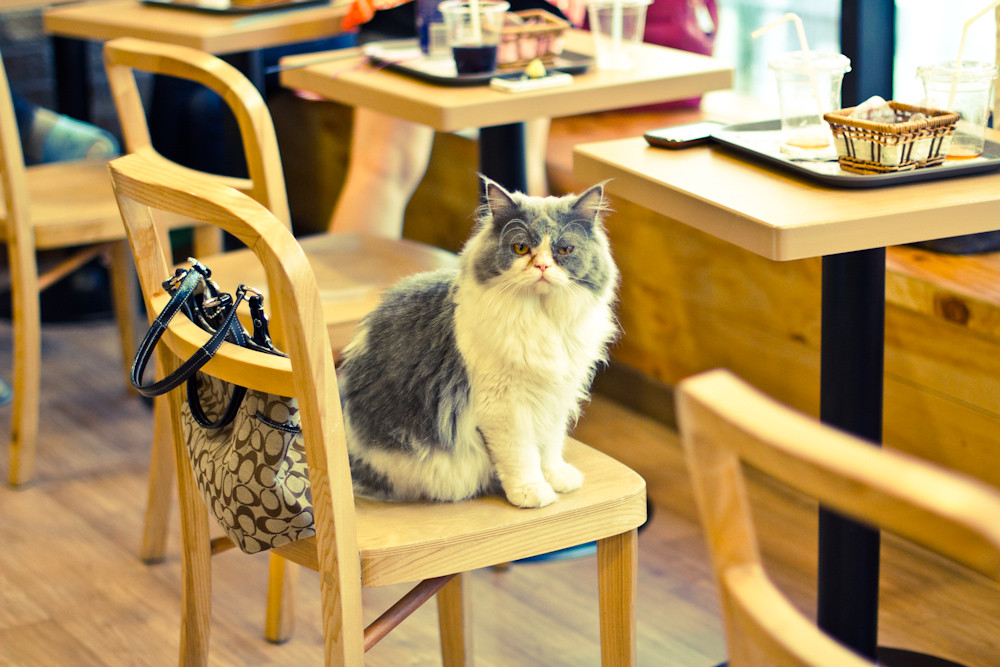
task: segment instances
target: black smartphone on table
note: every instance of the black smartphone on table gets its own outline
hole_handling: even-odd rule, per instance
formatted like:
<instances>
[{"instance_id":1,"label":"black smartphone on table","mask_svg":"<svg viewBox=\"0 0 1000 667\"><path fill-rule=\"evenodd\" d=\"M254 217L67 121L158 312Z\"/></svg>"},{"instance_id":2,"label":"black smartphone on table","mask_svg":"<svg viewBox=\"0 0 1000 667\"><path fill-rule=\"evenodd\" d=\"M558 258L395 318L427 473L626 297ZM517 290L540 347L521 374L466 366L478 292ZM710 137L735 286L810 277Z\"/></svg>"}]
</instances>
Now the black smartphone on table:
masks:
<instances>
[{"instance_id":1,"label":"black smartphone on table","mask_svg":"<svg viewBox=\"0 0 1000 667\"><path fill-rule=\"evenodd\" d=\"M657 129L645 132L643 136L649 145L656 147L671 149L679 149L706 143L710 138L713 131L725 126L725 123L714 121L701 121Z\"/></svg>"}]
</instances>

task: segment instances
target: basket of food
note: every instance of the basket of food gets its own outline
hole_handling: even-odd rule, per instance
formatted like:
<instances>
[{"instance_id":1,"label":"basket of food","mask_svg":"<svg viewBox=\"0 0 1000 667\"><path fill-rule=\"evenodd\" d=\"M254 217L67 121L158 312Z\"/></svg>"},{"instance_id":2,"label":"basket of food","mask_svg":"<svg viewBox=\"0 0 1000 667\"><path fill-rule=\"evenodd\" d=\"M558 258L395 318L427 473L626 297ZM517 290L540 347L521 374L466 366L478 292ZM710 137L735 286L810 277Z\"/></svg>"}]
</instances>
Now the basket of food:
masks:
<instances>
[{"instance_id":1,"label":"basket of food","mask_svg":"<svg viewBox=\"0 0 1000 667\"><path fill-rule=\"evenodd\" d=\"M945 160L959 115L952 112L888 101L870 113L859 106L826 113L824 117L831 129L841 169L860 174L877 174L906 171L938 165Z\"/></svg>"},{"instance_id":2,"label":"basket of food","mask_svg":"<svg viewBox=\"0 0 1000 667\"><path fill-rule=\"evenodd\" d=\"M564 33L569 26L567 21L543 10L526 10L507 13L497 53L497 60L499 68L521 68L534 59L540 59L546 64L552 62L563 50Z\"/></svg>"}]
</instances>

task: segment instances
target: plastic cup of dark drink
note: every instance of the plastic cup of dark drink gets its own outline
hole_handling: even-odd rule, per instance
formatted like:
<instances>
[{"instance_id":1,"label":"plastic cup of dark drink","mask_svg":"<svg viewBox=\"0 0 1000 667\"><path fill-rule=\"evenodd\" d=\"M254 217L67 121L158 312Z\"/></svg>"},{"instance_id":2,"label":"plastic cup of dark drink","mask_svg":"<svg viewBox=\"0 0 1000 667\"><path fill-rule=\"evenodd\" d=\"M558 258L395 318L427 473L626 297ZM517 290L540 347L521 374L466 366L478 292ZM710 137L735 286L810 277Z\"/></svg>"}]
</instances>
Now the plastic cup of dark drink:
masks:
<instances>
[{"instance_id":1,"label":"plastic cup of dark drink","mask_svg":"<svg viewBox=\"0 0 1000 667\"><path fill-rule=\"evenodd\" d=\"M494 71L497 65L497 48L501 37L504 24L504 17L509 7L509 3L499 0L447 0L438 5L444 19L448 46L451 47L458 75L488 73Z\"/></svg>"},{"instance_id":2,"label":"plastic cup of dark drink","mask_svg":"<svg viewBox=\"0 0 1000 667\"><path fill-rule=\"evenodd\" d=\"M456 68L458 74L466 74L490 72L496 68L497 58L497 45L489 46L453 46L452 50Z\"/></svg>"}]
</instances>

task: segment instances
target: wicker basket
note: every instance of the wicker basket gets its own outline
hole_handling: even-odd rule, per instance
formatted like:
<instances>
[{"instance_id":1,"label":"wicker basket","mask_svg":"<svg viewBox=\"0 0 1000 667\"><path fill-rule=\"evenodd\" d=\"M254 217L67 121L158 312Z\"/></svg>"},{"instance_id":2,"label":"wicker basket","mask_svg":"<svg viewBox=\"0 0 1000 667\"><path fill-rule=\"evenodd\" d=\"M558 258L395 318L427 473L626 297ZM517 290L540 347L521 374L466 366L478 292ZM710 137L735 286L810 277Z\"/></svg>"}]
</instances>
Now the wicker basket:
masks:
<instances>
[{"instance_id":1,"label":"wicker basket","mask_svg":"<svg viewBox=\"0 0 1000 667\"><path fill-rule=\"evenodd\" d=\"M957 113L916 106L891 101L887 104L896 112L896 123L884 123L848 118L854 108L838 110L824 115L832 130L841 168L858 174L877 174L912 170L941 164L945 160L959 115ZM923 113L927 118L910 121L910 116L918 112Z\"/></svg>"},{"instance_id":2,"label":"wicker basket","mask_svg":"<svg viewBox=\"0 0 1000 667\"><path fill-rule=\"evenodd\" d=\"M562 52L564 31L570 26L568 22L544 10L525 10L511 13L519 17L523 23L516 24L510 23L504 26L498 50L498 66L502 68L516 68L523 67L536 57L547 64L551 62Z\"/></svg>"}]
</instances>

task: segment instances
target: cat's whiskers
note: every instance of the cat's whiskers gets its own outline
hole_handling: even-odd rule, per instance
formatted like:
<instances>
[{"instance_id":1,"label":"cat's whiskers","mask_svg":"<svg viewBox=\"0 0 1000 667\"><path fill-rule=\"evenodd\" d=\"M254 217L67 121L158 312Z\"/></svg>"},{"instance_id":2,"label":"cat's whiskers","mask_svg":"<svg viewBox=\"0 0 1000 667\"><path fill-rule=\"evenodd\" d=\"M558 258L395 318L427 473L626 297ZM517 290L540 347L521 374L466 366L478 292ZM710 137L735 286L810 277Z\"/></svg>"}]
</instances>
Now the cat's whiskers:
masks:
<instances>
[{"instance_id":1,"label":"cat's whiskers","mask_svg":"<svg viewBox=\"0 0 1000 667\"><path fill-rule=\"evenodd\" d=\"M584 224L578 221L572 221L565 226L563 233L559 237L562 244L567 244L566 241L574 241L568 245L580 245L590 237Z\"/></svg>"},{"instance_id":2,"label":"cat's whiskers","mask_svg":"<svg viewBox=\"0 0 1000 667\"><path fill-rule=\"evenodd\" d=\"M519 218L513 218L505 224L498 236L498 244L500 248L520 243L531 245L530 236L525 222Z\"/></svg>"},{"instance_id":3,"label":"cat's whiskers","mask_svg":"<svg viewBox=\"0 0 1000 667\"><path fill-rule=\"evenodd\" d=\"M590 285L598 289L601 285L596 281L590 280L584 277L580 276L573 276L570 282L574 288L585 290L585 288L580 284L586 285Z\"/></svg>"}]
</instances>

